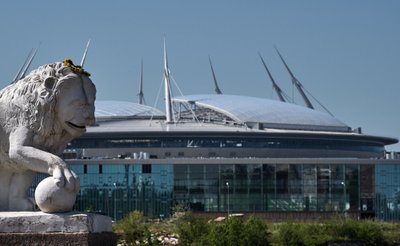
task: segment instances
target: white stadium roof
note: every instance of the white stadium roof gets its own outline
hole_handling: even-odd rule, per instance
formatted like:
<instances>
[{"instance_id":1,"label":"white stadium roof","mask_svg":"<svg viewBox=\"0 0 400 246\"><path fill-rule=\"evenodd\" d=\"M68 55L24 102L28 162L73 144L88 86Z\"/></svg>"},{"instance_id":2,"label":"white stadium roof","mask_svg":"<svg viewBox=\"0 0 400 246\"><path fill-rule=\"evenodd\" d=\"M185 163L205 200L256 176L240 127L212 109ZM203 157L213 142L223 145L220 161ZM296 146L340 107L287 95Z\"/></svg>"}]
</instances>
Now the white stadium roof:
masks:
<instances>
[{"instance_id":1,"label":"white stadium roof","mask_svg":"<svg viewBox=\"0 0 400 246\"><path fill-rule=\"evenodd\" d=\"M103 101L95 100L95 116L97 119L116 118L130 118L134 117L153 116L163 116L164 114L163 112L155 108L149 106L131 102L123 101Z\"/></svg>"},{"instance_id":2,"label":"white stadium roof","mask_svg":"<svg viewBox=\"0 0 400 246\"><path fill-rule=\"evenodd\" d=\"M267 99L243 96L229 95L207 95L194 95L179 97L173 99L174 103L180 103L188 105L192 108L194 107L201 108L206 108L227 116L239 124L261 124L262 127L271 128L297 129L302 130L316 130L339 131L349 131L350 127L337 119L326 113L293 104Z\"/></svg>"},{"instance_id":3,"label":"white stadium roof","mask_svg":"<svg viewBox=\"0 0 400 246\"><path fill-rule=\"evenodd\" d=\"M199 111L203 114L203 118L211 114L219 116L217 120L222 121L226 119L236 124L252 127L283 129L302 130L333 131L347 132L351 128L329 114L290 103L281 102L279 101L253 97L221 94L223 95L205 94L203 95L192 95L174 98L173 101L175 105L182 104L191 109L186 111L187 115L194 113L197 118L201 118ZM156 108L149 106L131 102L123 101L95 101L96 110L95 114L97 121L128 119L146 117L165 117L164 113Z\"/></svg>"},{"instance_id":4,"label":"white stadium roof","mask_svg":"<svg viewBox=\"0 0 400 246\"><path fill-rule=\"evenodd\" d=\"M305 134L320 134L317 136L329 135L367 138L372 141L379 141L388 144L398 143L398 139L366 135L359 132L353 132L350 127L326 113L289 103L259 98L221 94L223 95L191 95L173 99L176 109L183 105L183 111L177 113L182 117L174 124L165 124L165 113L155 108L137 103L122 101L95 101L96 110L95 114L98 124L94 127L89 127L87 133L124 133L133 132L137 133L162 132L216 132L223 133L234 132L239 133L250 132Z\"/></svg>"}]
</instances>

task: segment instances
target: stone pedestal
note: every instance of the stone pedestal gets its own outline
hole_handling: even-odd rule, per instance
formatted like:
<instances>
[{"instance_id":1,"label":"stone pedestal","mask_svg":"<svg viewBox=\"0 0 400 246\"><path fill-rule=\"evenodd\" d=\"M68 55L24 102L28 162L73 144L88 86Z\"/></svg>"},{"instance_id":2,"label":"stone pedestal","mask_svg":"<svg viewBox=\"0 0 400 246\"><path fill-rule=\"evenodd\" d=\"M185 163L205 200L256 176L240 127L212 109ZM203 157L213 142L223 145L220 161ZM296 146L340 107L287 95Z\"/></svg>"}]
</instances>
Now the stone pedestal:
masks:
<instances>
[{"instance_id":1,"label":"stone pedestal","mask_svg":"<svg viewBox=\"0 0 400 246\"><path fill-rule=\"evenodd\" d=\"M86 213L68 212L70 213L52 213L52 214L40 212L0 212L0 246L5 245L27 245L31 246L38 245L103 245L116 245L116 235L112 232L111 223L111 218L102 215Z\"/></svg>"}]
</instances>

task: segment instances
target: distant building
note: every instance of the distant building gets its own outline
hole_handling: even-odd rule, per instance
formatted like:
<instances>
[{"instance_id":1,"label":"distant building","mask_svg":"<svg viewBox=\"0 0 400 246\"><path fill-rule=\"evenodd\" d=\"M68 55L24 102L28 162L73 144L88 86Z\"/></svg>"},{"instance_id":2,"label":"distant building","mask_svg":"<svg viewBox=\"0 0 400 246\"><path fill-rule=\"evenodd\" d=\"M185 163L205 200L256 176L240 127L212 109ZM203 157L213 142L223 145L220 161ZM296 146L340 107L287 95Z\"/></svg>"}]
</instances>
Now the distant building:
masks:
<instances>
[{"instance_id":1,"label":"distant building","mask_svg":"<svg viewBox=\"0 0 400 246\"><path fill-rule=\"evenodd\" d=\"M374 217L386 220L400 220L400 162L395 153L386 153L385 145L397 143L397 139L362 134L360 129L352 129L337 119L325 113L288 103L250 97L226 95L196 95L172 99L176 112L173 116L173 123L166 123L164 114L157 109L134 103L111 101L98 101L96 105L97 126L90 127L85 135L72 141L65 152L68 162L81 179L81 191L75 206L76 210L91 210L101 212L117 219L135 209L144 211L146 215L154 217L165 217L170 215L174 205L183 204L200 213L258 213L268 218L277 220L295 216L299 218L315 218L328 217L336 213L345 213L358 218Z\"/></svg>"},{"instance_id":2,"label":"distant building","mask_svg":"<svg viewBox=\"0 0 400 246\"><path fill-rule=\"evenodd\" d=\"M164 74L166 107L165 114L157 109L140 104L114 101L96 101L96 126L88 128L87 133L71 142L63 156L81 179L81 190L75 206L76 210L90 210L104 213L118 220L132 210L141 210L149 217L166 217L172 213L172 208L178 204L187 206L194 212L214 215L232 213L256 213L267 218L276 220L325 218L340 213L359 218L377 218L385 220L400 220L400 159L397 153L387 153L384 146L397 143L397 139L363 134L361 128L353 129L329 114L315 110L303 89L303 85L296 79L279 52L278 53L307 107L300 106L286 102L286 95L274 81L261 55L259 55L281 101L242 96L224 95L219 88L212 68L217 95L195 95L176 98L171 97L167 56L164 44ZM144 102L141 80L139 102Z\"/></svg>"}]
</instances>

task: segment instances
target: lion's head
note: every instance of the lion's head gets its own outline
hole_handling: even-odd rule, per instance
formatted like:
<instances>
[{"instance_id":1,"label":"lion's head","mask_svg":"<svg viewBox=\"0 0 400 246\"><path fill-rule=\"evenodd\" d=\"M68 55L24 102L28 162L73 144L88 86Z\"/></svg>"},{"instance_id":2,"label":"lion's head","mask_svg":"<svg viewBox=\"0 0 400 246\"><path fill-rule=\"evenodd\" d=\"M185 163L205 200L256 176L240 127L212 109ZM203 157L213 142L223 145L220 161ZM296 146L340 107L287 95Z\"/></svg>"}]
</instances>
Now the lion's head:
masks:
<instances>
[{"instance_id":1,"label":"lion's head","mask_svg":"<svg viewBox=\"0 0 400 246\"><path fill-rule=\"evenodd\" d=\"M85 74L74 71L63 63L59 62L56 63L44 65L33 71L23 79L12 84L3 89L0 93L1 102L9 104L5 107L7 121L3 127L7 129L11 129L20 126L25 126L35 132L35 142L47 142L48 146L53 141L58 141L53 137L56 135L68 135L71 139L81 135L86 131L86 126L94 124L94 105L96 90L94 85L90 79Z\"/></svg>"}]
</instances>

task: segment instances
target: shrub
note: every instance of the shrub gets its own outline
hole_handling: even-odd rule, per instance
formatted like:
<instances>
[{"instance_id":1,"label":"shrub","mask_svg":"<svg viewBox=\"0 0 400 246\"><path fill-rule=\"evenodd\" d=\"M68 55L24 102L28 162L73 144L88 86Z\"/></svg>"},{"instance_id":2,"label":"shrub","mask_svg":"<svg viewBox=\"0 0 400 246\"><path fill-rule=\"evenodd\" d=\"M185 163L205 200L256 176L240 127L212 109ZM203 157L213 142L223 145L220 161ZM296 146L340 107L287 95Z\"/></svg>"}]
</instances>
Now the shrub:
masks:
<instances>
[{"instance_id":1,"label":"shrub","mask_svg":"<svg viewBox=\"0 0 400 246\"><path fill-rule=\"evenodd\" d=\"M287 222L279 225L278 230L280 242L284 245L304 245L311 246L324 245L333 238L330 235L326 234L326 228L323 224L315 223L299 223Z\"/></svg>"},{"instance_id":2,"label":"shrub","mask_svg":"<svg viewBox=\"0 0 400 246\"><path fill-rule=\"evenodd\" d=\"M186 215L191 215L191 212L189 207L186 203L180 202L178 203L177 203L171 208L172 212L172 218L180 220L178 219L180 219Z\"/></svg>"},{"instance_id":3,"label":"shrub","mask_svg":"<svg viewBox=\"0 0 400 246\"><path fill-rule=\"evenodd\" d=\"M323 245L332 240L332 236L327 233L325 225L317 223L311 223L309 224L302 224L300 232L302 235L302 237L304 245L312 246Z\"/></svg>"},{"instance_id":4,"label":"shrub","mask_svg":"<svg viewBox=\"0 0 400 246\"><path fill-rule=\"evenodd\" d=\"M223 222L223 226L225 226L226 230L226 241L227 245L246 245L244 242L244 224L242 220L236 217L230 217Z\"/></svg>"},{"instance_id":5,"label":"shrub","mask_svg":"<svg viewBox=\"0 0 400 246\"><path fill-rule=\"evenodd\" d=\"M246 245L244 236L245 232L244 224L242 220L235 217L230 217L224 220L225 221L210 224L210 232L202 241L204 245L223 246L227 246Z\"/></svg>"},{"instance_id":6,"label":"shrub","mask_svg":"<svg viewBox=\"0 0 400 246\"><path fill-rule=\"evenodd\" d=\"M115 224L113 226L113 230L119 235L121 239L125 241L125 243L132 244L136 244L136 242L140 243L149 242L151 243L150 237L150 233L147 227L144 222L143 213L135 210L131 212L126 216Z\"/></svg>"},{"instance_id":7,"label":"shrub","mask_svg":"<svg viewBox=\"0 0 400 246\"><path fill-rule=\"evenodd\" d=\"M208 223L205 219L195 217L189 212L180 213L180 217L175 222L179 239L179 245L207 245L220 246L253 245L255 246L260 245L269 245L271 233L268 230L268 226L264 220L251 216L249 219L245 220L235 217L230 217L221 222L212 222Z\"/></svg>"},{"instance_id":8,"label":"shrub","mask_svg":"<svg viewBox=\"0 0 400 246\"><path fill-rule=\"evenodd\" d=\"M177 221L177 229L179 236L179 240L181 245L191 245L195 243L199 243L203 237L209 233L210 227L208 223L203 219L194 217L190 212L188 212Z\"/></svg>"},{"instance_id":9,"label":"shrub","mask_svg":"<svg viewBox=\"0 0 400 246\"><path fill-rule=\"evenodd\" d=\"M217 222L219 223L214 223L210 224L210 233L200 241L204 243L202 245L224 246L228 245L227 242L227 227L225 226L225 222Z\"/></svg>"},{"instance_id":10,"label":"shrub","mask_svg":"<svg viewBox=\"0 0 400 246\"><path fill-rule=\"evenodd\" d=\"M379 222L370 220L364 220L366 221L358 222L358 229L356 235L357 240L365 242L368 245L382 245L385 239L383 233L381 224Z\"/></svg>"},{"instance_id":11,"label":"shrub","mask_svg":"<svg viewBox=\"0 0 400 246\"><path fill-rule=\"evenodd\" d=\"M388 245L400 245L400 223L381 223L382 227L381 227L385 241Z\"/></svg>"},{"instance_id":12,"label":"shrub","mask_svg":"<svg viewBox=\"0 0 400 246\"><path fill-rule=\"evenodd\" d=\"M291 222L287 222L282 224L279 226L279 237L284 246L299 246L304 245L304 241L302 232L301 231L301 225L296 223Z\"/></svg>"},{"instance_id":13,"label":"shrub","mask_svg":"<svg viewBox=\"0 0 400 246\"><path fill-rule=\"evenodd\" d=\"M327 222L326 226L327 228L327 233L331 234L335 240L350 240L363 242L367 245L382 245L385 238L380 223L372 220L365 220L359 221L352 219L340 218L336 218Z\"/></svg>"},{"instance_id":14,"label":"shrub","mask_svg":"<svg viewBox=\"0 0 400 246\"><path fill-rule=\"evenodd\" d=\"M244 227L244 239L245 245L252 245L256 246L261 245L259 246L264 245L266 246L270 244L270 240L271 234L268 229L267 223L263 220L254 216L250 216L246 221Z\"/></svg>"},{"instance_id":15,"label":"shrub","mask_svg":"<svg viewBox=\"0 0 400 246\"><path fill-rule=\"evenodd\" d=\"M246 245L250 245L254 246L261 245L269 245L271 233L268 230L266 222L261 219L251 216L249 219L245 220L235 217L231 217L221 222L214 222L209 224L209 230L208 234L205 234L203 238L199 240L199 245L227 246Z\"/></svg>"}]
</instances>

